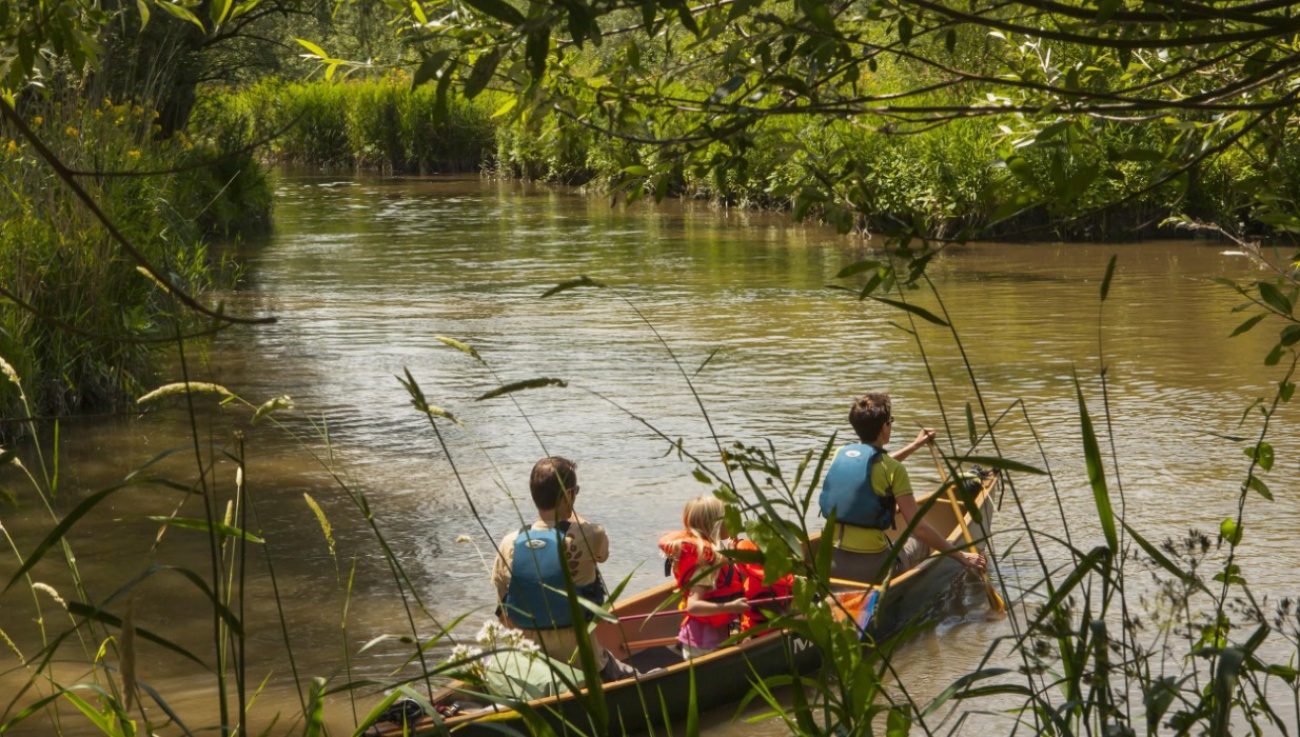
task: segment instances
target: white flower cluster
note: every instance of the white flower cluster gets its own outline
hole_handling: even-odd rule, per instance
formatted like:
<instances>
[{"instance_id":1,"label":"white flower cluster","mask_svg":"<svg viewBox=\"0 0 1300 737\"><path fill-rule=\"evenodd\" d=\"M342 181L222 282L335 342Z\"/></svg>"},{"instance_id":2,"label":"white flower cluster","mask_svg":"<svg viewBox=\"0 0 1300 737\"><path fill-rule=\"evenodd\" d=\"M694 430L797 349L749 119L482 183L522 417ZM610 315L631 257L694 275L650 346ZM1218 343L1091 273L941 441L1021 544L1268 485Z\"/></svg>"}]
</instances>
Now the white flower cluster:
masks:
<instances>
[{"instance_id":1,"label":"white flower cluster","mask_svg":"<svg viewBox=\"0 0 1300 737\"><path fill-rule=\"evenodd\" d=\"M539 649L535 642L528 638L522 631L506 627L496 620L486 620L474 639L483 647L489 649L516 650L526 653L536 653Z\"/></svg>"},{"instance_id":2,"label":"white flower cluster","mask_svg":"<svg viewBox=\"0 0 1300 737\"><path fill-rule=\"evenodd\" d=\"M486 620L474 638L479 645L457 644L453 648L446 663L460 663L459 671L463 676L482 681L486 676L485 653L496 650L515 651L531 657L541 652L539 646L521 631L507 627L495 620Z\"/></svg>"}]
</instances>

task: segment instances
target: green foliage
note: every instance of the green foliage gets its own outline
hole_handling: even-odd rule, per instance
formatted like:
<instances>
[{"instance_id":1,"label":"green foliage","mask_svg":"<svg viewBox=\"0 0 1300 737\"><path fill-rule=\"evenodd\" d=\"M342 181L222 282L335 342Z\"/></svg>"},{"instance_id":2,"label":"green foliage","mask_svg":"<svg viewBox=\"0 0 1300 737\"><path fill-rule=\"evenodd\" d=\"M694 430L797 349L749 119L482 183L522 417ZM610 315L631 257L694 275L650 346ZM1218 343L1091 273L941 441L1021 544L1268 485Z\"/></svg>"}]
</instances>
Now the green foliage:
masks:
<instances>
[{"instance_id":1,"label":"green foliage","mask_svg":"<svg viewBox=\"0 0 1300 737\"><path fill-rule=\"evenodd\" d=\"M412 90L409 82L397 76L380 80L290 83L265 80L241 89L217 88L206 90L193 122L195 130L238 128L250 139L272 138L267 155L280 162L328 167L373 168L399 172L421 173L477 171L489 157L494 145L494 127L490 119L494 95L486 95L473 102L453 101L441 113L436 91L429 85Z\"/></svg>"},{"instance_id":2,"label":"green foliage","mask_svg":"<svg viewBox=\"0 0 1300 737\"><path fill-rule=\"evenodd\" d=\"M119 406L137 393L152 371L155 340L168 338L191 321L176 319L173 301L161 287L119 254L118 245L14 130L0 128L0 182L7 194L0 202L0 285L27 307L8 300L0 302L0 353L25 381L27 406L23 406L15 386L0 381L0 412L9 417L58 414ZM183 134L166 141L154 140L152 115L131 102L100 101L85 106L72 96L53 94L27 103L28 120L37 134L73 169L94 172L173 171L160 175L82 178L104 211L145 254L186 291L200 291L212 285L220 270L202 242L210 234L230 235L263 225L269 213L270 189L260 169L246 152L232 152L216 139L196 145Z\"/></svg>"}]
</instances>

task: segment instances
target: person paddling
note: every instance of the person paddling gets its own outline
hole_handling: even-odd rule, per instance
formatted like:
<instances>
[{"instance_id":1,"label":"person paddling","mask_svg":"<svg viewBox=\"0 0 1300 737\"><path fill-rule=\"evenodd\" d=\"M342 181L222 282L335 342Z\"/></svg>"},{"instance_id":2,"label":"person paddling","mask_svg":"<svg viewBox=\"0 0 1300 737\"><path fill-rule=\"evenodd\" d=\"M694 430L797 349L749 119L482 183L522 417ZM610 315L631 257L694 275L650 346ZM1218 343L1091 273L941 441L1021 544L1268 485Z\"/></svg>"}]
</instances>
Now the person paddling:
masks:
<instances>
[{"instance_id":1,"label":"person paddling","mask_svg":"<svg viewBox=\"0 0 1300 737\"><path fill-rule=\"evenodd\" d=\"M605 590L597 565L609 557L609 541L604 528L585 519L573 510L579 489L575 464L567 458L553 456L540 459L533 468L530 480L530 492L537 511L537 521L508 535L501 542L492 573L500 604L498 613L504 624L520 629L550 657L561 662L571 662L577 650L577 627L586 627L593 616L583 608L583 620L574 622L566 594L565 567L579 596L598 604L604 603ZM602 681L607 682L635 676L636 670L612 657L596 639L591 639Z\"/></svg>"},{"instance_id":2,"label":"person paddling","mask_svg":"<svg viewBox=\"0 0 1300 737\"><path fill-rule=\"evenodd\" d=\"M959 550L923 519L918 522L909 538L897 553L892 569L880 570L891 551L891 542L884 532L894 526L895 511L901 513L907 525L920 513L903 460L935 438L935 430L928 428L922 429L913 442L892 453L886 453L885 446L891 439L893 420L891 402L887 393L867 393L855 400L848 417L860 441L843 447L837 451L823 482L820 504L823 517L835 512L836 524L832 534L833 550L831 572L833 577L865 582L879 583L914 566L926 557L931 549L954 558L968 568L983 571L986 566L984 557L977 553Z\"/></svg>"}]
</instances>

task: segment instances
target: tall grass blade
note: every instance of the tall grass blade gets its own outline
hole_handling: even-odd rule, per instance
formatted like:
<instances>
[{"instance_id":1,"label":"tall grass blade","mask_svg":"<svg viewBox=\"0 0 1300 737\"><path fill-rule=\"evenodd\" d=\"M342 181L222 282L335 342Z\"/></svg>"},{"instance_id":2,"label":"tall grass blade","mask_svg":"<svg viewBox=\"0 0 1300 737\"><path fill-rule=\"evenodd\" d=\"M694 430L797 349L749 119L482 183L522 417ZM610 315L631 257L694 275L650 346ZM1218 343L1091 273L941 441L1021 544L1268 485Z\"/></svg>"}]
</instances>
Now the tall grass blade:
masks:
<instances>
[{"instance_id":1,"label":"tall grass blade","mask_svg":"<svg viewBox=\"0 0 1300 737\"><path fill-rule=\"evenodd\" d=\"M967 456L960 459L961 463L969 463L996 469L1019 472L1034 475L1048 475L1045 471L1029 465L997 456Z\"/></svg>"},{"instance_id":2,"label":"tall grass blade","mask_svg":"<svg viewBox=\"0 0 1300 737\"><path fill-rule=\"evenodd\" d=\"M476 397L475 401L481 401L525 390L553 386L564 388L568 386L568 382L562 379L540 377L511 383L496 388Z\"/></svg>"},{"instance_id":3,"label":"tall grass blade","mask_svg":"<svg viewBox=\"0 0 1300 737\"><path fill-rule=\"evenodd\" d=\"M121 630L123 624L122 620L116 616L97 608L81 602L72 601L68 603L67 609L70 614L95 621ZM213 670L197 656L188 650L146 629L136 627L134 631L136 635L175 653L201 666L207 671ZM50 645L55 645L62 640L57 640Z\"/></svg>"},{"instance_id":4,"label":"tall grass blade","mask_svg":"<svg viewBox=\"0 0 1300 737\"><path fill-rule=\"evenodd\" d=\"M484 361L476 349L469 345L460 341L444 336L435 336L435 339L470 356L481 363Z\"/></svg>"},{"instance_id":5,"label":"tall grass blade","mask_svg":"<svg viewBox=\"0 0 1300 737\"><path fill-rule=\"evenodd\" d=\"M50 549L62 541L67 532L83 517L112 494L130 485L128 482L104 489L89 496L81 502L62 520L55 526L28 556L6 584L0 595L5 593L20 579L37 564Z\"/></svg>"},{"instance_id":6,"label":"tall grass blade","mask_svg":"<svg viewBox=\"0 0 1300 737\"><path fill-rule=\"evenodd\" d=\"M1100 451L1093 425L1085 402L1080 384L1076 375L1074 381L1080 414L1081 429L1088 475L1103 532L1112 551L1118 552L1119 548L1115 517L1109 495Z\"/></svg>"},{"instance_id":7,"label":"tall grass blade","mask_svg":"<svg viewBox=\"0 0 1300 737\"><path fill-rule=\"evenodd\" d=\"M304 737L321 737L323 730L325 694L326 681L322 678L318 677L312 679L312 683L307 711L305 715L306 721L304 728Z\"/></svg>"},{"instance_id":8,"label":"tall grass blade","mask_svg":"<svg viewBox=\"0 0 1300 737\"><path fill-rule=\"evenodd\" d=\"M1117 262L1117 254L1111 256L1106 269L1103 280L1100 287L1100 301L1104 302L1107 298Z\"/></svg>"},{"instance_id":9,"label":"tall grass blade","mask_svg":"<svg viewBox=\"0 0 1300 737\"><path fill-rule=\"evenodd\" d=\"M137 681L137 685L145 692L176 726L180 728L183 733L192 737L193 733L188 727L180 716L170 705L167 701L162 698L155 689L146 682L141 681Z\"/></svg>"},{"instance_id":10,"label":"tall grass blade","mask_svg":"<svg viewBox=\"0 0 1300 737\"><path fill-rule=\"evenodd\" d=\"M142 519L158 523L167 526L204 532L225 537L235 538L258 544L265 543L263 539L251 533L224 522L210 522L204 519L172 517L157 515L148 515L141 517L127 517L122 519Z\"/></svg>"},{"instance_id":11,"label":"tall grass blade","mask_svg":"<svg viewBox=\"0 0 1300 737\"><path fill-rule=\"evenodd\" d=\"M1219 735L1231 735L1231 720L1233 696L1240 677L1245 654L1240 648L1228 647L1219 651L1213 686L1214 708L1211 724L1210 734Z\"/></svg>"},{"instance_id":12,"label":"tall grass blade","mask_svg":"<svg viewBox=\"0 0 1300 737\"><path fill-rule=\"evenodd\" d=\"M120 660L119 667L122 683L122 690L125 700L125 710L129 712L135 701L137 692L135 636L134 617L134 598L128 600L119 639Z\"/></svg>"}]
</instances>

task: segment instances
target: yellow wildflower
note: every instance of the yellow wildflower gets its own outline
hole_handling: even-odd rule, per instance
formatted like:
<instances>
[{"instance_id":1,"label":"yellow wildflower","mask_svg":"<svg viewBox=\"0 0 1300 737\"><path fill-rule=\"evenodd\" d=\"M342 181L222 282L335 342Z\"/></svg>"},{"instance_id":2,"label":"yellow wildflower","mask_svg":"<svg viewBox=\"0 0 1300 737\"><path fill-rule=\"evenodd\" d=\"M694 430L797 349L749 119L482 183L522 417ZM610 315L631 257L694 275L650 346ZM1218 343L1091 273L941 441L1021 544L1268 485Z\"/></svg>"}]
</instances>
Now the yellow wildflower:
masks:
<instances>
[{"instance_id":1,"label":"yellow wildflower","mask_svg":"<svg viewBox=\"0 0 1300 737\"><path fill-rule=\"evenodd\" d=\"M133 149L127 152L127 156L131 158L139 158L142 153L138 150Z\"/></svg>"},{"instance_id":2,"label":"yellow wildflower","mask_svg":"<svg viewBox=\"0 0 1300 737\"><path fill-rule=\"evenodd\" d=\"M79 135L79 131L73 126L68 126L65 130L65 134L71 137L76 137Z\"/></svg>"},{"instance_id":3,"label":"yellow wildflower","mask_svg":"<svg viewBox=\"0 0 1300 737\"><path fill-rule=\"evenodd\" d=\"M19 148L15 140L10 139L7 144L6 151L10 154L15 154L19 152Z\"/></svg>"},{"instance_id":4,"label":"yellow wildflower","mask_svg":"<svg viewBox=\"0 0 1300 737\"><path fill-rule=\"evenodd\" d=\"M43 116L35 116L32 121L33 126L40 126L43 122Z\"/></svg>"}]
</instances>

